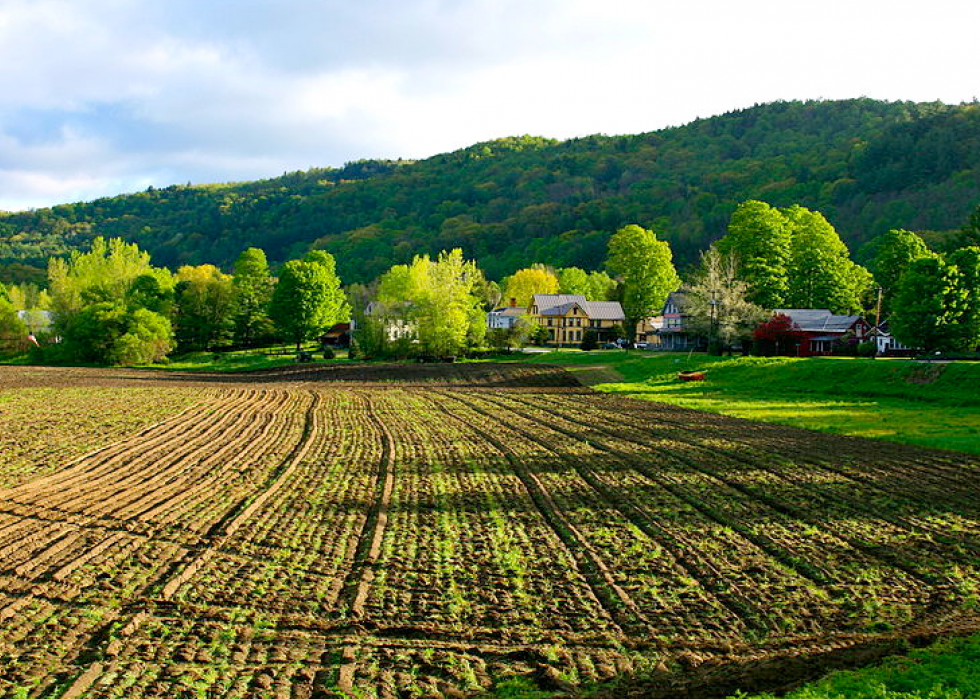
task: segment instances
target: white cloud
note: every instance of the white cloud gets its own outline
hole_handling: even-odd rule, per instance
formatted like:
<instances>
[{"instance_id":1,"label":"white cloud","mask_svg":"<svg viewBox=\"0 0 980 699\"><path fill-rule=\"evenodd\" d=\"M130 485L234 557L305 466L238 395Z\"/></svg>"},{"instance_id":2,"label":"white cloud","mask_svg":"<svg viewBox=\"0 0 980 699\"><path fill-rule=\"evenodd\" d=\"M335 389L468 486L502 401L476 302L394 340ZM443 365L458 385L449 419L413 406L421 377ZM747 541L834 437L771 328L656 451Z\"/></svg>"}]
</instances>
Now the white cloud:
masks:
<instances>
[{"instance_id":1,"label":"white cloud","mask_svg":"<svg viewBox=\"0 0 980 699\"><path fill-rule=\"evenodd\" d=\"M646 131L776 99L870 97L957 102L980 95L980 79L973 68L973 29L980 24L980 4L935 0L929 3L827 0L821 3L768 0L534 0L171 0L165 4L130 0L3 0L0 4L0 76L6 95L0 106L0 208L12 209L187 181L241 180L365 157L422 157L498 136L527 133L557 137Z\"/></svg>"}]
</instances>

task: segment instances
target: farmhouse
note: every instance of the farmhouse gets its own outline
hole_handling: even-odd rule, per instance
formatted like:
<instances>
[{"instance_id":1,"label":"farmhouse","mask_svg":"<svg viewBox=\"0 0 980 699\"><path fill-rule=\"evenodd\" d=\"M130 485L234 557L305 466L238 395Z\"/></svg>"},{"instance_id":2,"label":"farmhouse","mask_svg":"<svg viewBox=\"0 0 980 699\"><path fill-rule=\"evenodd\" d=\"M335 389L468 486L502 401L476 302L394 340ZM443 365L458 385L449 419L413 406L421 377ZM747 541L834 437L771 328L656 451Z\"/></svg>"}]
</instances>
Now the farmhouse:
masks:
<instances>
[{"instance_id":1,"label":"farmhouse","mask_svg":"<svg viewBox=\"0 0 980 699\"><path fill-rule=\"evenodd\" d=\"M497 308L487 313L487 325L488 329L499 329L508 330L515 327L519 318L526 313L526 308L517 306L515 298L511 298L509 305Z\"/></svg>"},{"instance_id":2,"label":"farmhouse","mask_svg":"<svg viewBox=\"0 0 980 699\"><path fill-rule=\"evenodd\" d=\"M535 294L526 314L548 331L548 343L557 346L581 343L584 333L591 330L596 333L600 342L616 340L625 320L625 315L619 302L601 301L588 301L584 295L550 294Z\"/></svg>"},{"instance_id":3,"label":"farmhouse","mask_svg":"<svg viewBox=\"0 0 980 699\"><path fill-rule=\"evenodd\" d=\"M797 346L797 355L802 357L811 356L819 356L833 354L836 346L843 342L859 342L869 339L871 328L860 315L840 315L832 314L829 309L776 309L773 316L784 315L790 318L795 329L799 331L800 341Z\"/></svg>"},{"instance_id":4,"label":"farmhouse","mask_svg":"<svg viewBox=\"0 0 980 699\"><path fill-rule=\"evenodd\" d=\"M662 325L657 332L660 338L658 349L670 351L682 351L699 348L705 345L704 338L697 332L690 328L686 311L687 294L682 289L669 294L662 311Z\"/></svg>"}]
</instances>

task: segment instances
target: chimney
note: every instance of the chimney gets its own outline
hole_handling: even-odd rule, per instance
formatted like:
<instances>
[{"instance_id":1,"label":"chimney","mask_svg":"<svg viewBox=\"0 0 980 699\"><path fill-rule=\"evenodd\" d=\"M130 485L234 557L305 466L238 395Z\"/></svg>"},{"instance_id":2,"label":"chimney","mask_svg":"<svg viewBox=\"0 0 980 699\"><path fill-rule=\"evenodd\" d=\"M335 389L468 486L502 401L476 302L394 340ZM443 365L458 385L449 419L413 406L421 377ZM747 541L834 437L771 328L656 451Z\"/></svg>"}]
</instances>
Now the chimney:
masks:
<instances>
[{"instance_id":1,"label":"chimney","mask_svg":"<svg viewBox=\"0 0 980 699\"><path fill-rule=\"evenodd\" d=\"M510 307L516 307L516 298L512 297L510 299Z\"/></svg>"}]
</instances>

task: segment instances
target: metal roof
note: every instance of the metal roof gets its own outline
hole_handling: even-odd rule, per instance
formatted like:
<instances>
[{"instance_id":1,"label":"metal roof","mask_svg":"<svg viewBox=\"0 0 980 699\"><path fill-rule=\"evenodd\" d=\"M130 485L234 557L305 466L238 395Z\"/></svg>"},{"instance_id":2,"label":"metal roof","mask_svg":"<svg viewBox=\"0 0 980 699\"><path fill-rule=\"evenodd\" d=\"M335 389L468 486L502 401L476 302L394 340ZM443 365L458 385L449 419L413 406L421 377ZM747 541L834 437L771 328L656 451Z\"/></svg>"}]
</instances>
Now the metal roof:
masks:
<instances>
[{"instance_id":1,"label":"metal roof","mask_svg":"<svg viewBox=\"0 0 980 699\"><path fill-rule=\"evenodd\" d=\"M593 320L625 321L625 315L619 302L611 301L588 301L584 295L550 294L534 294L531 305L537 306L539 315L546 316L558 316L565 315L574 305L580 307L589 318Z\"/></svg>"}]
</instances>

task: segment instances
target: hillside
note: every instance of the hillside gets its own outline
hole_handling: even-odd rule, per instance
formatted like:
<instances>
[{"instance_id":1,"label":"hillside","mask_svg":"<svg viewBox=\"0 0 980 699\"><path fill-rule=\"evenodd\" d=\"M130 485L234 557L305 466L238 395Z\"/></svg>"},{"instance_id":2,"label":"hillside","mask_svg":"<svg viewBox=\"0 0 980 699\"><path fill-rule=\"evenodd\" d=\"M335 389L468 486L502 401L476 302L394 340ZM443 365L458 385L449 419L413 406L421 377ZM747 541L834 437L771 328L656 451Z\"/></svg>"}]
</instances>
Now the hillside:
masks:
<instances>
[{"instance_id":1,"label":"hillside","mask_svg":"<svg viewBox=\"0 0 980 699\"><path fill-rule=\"evenodd\" d=\"M252 183L170 187L30 212L0 215L0 262L42 265L46 256L62 254L96 235L121 236L148 249L160 265L213 262L227 267L245 246L261 246L273 261L283 261L315 245L335 254L344 281L369 281L394 263L407 262L413 254L460 246L494 278L534 261L595 268L602 263L609 234L630 221L654 228L671 242L681 265L695 259L698 251L720 236L736 203L754 197L782 206L797 202L823 211L854 250L892 226L941 232L959 228L980 200L980 105L921 104L858 99L832 102L782 102L763 105L647 134L611 137L593 136L561 142L535 137L506 138L420 161L363 161L337 169L316 169Z\"/></svg>"}]
</instances>

